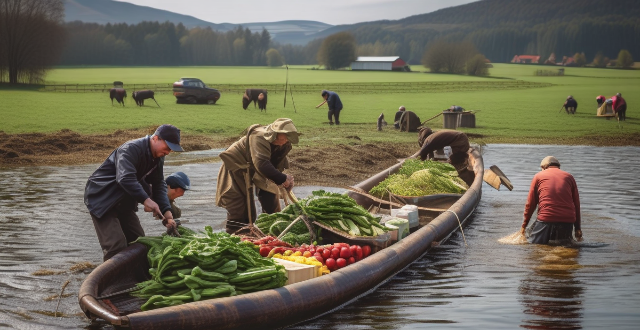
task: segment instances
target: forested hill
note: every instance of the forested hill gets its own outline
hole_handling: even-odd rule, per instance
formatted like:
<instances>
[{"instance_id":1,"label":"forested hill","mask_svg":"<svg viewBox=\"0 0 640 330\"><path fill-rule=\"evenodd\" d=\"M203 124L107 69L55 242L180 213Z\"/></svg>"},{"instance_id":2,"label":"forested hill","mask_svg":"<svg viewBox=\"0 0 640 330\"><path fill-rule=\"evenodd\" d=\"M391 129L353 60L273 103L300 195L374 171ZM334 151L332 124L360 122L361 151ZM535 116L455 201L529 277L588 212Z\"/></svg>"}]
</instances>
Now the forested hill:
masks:
<instances>
[{"instance_id":1,"label":"forested hill","mask_svg":"<svg viewBox=\"0 0 640 330\"><path fill-rule=\"evenodd\" d=\"M474 43L478 49L494 62L507 62L515 55L527 54L540 55L546 59L552 52L559 56L571 56L578 52L584 52L589 60L593 58L597 52L602 51L605 56L615 58L621 49L627 49L638 58L640 54L640 1L631 0L483 0L468 4L439 10L431 13L412 16L394 21L379 21L332 27L312 37L322 37L341 31L348 30L354 34L359 45L370 44L368 55L391 55L380 53L392 50L398 55L413 63L419 62L428 44L436 39L443 38L450 41L468 40Z\"/></svg>"},{"instance_id":2,"label":"forested hill","mask_svg":"<svg viewBox=\"0 0 640 330\"><path fill-rule=\"evenodd\" d=\"M503 24L532 25L547 23L555 20L560 21L580 20L592 18L597 19L637 21L640 16L640 3L636 0L513 0L484 0L465 5L443 9L431 13L412 16L396 22L404 25L428 23L459 24L469 24L482 27L492 27Z\"/></svg>"},{"instance_id":3,"label":"forested hill","mask_svg":"<svg viewBox=\"0 0 640 330\"><path fill-rule=\"evenodd\" d=\"M231 31L240 26L247 28L253 32L261 32L264 28L276 39L281 32L291 39L324 30L332 26L323 22L294 20L275 22L252 22L240 24L219 22L213 23L190 16L159 9L137 5L131 3L109 0L64 0L65 22L74 22L79 21L87 23L95 23L103 25L125 23L131 25L147 22L170 22L176 25L181 24L187 28L205 28L209 27L216 31L222 32ZM214 19L224 19L219 16Z\"/></svg>"}]
</instances>

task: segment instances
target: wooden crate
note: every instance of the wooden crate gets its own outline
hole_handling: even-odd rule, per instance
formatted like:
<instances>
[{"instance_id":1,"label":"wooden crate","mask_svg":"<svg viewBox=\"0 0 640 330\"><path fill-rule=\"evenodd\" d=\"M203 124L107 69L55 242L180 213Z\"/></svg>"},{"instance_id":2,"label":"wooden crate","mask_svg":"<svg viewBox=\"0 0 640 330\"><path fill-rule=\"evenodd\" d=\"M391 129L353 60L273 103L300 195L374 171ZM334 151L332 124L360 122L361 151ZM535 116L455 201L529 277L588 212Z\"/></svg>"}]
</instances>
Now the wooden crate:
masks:
<instances>
[{"instance_id":1,"label":"wooden crate","mask_svg":"<svg viewBox=\"0 0 640 330\"><path fill-rule=\"evenodd\" d=\"M275 258L273 258L274 261L284 266L287 273L287 281L285 285L293 284L317 277L319 270L319 266L302 264L287 260Z\"/></svg>"}]
</instances>

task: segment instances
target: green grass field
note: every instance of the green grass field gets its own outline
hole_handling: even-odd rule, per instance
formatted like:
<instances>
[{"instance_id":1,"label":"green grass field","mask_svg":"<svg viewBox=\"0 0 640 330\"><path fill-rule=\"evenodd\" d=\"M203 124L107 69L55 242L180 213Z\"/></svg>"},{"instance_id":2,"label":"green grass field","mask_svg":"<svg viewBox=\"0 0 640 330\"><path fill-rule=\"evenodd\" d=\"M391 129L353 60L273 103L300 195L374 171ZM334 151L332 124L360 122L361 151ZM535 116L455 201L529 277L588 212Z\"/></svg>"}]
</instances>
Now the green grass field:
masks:
<instances>
[{"instance_id":1,"label":"green grass field","mask_svg":"<svg viewBox=\"0 0 640 330\"><path fill-rule=\"evenodd\" d=\"M124 81L126 88L135 84L169 84L181 77L191 76L200 78L212 87L220 87L223 95L216 105L178 105L169 91L156 94L160 109L149 99L143 108L136 107L131 97L127 98L125 107L112 105L106 92L69 93L40 91L33 88L18 88L0 87L2 125L1 130L8 134L34 132L51 132L68 129L82 133L105 133L120 129L146 128L164 123L172 123L188 134L204 134L224 137L235 136L252 123L266 124L280 117L290 117L302 133L301 144L309 145L353 142L356 135L364 143L384 141L415 142L415 135L396 132L389 126L382 132L376 131L376 118L383 112L390 125L397 108L401 105L417 113L424 122L454 104L476 111L476 128L460 129L466 132L482 135L477 142L545 143L562 144L596 135L623 139L640 132L639 104L640 71L585 68L565 68L565 76L534 76L537 69L555 70L555 68L526 65L495 64L487 78L425 73L426 69L413 66L414 73L310 70L310 67L290 67L289 83L294 85L293 103L289 94L285 108L283 90L286 74L285 68L243 67L134 67L59 68L51 71L47 78L47 84L110 84L116 80ZM619 91L628 102L627 121L618 126L617 121L596 117L596 96L601 94L610 97ZM324 85L330 87L340 94L344 107L340 118L343 125L328 127L327 107L313 108L322 101L320 92ZM268 111L262 113L251 105L247 111L242 110L240 89L249 86L259 87L270 85ZM559 109L569 93L580 103L577 114L571 117ZM442 128L442 117L438 117L427 124L435 128ZM233 91L224 90L235 85L243 85Z\"/></svg>"}]
</instances>

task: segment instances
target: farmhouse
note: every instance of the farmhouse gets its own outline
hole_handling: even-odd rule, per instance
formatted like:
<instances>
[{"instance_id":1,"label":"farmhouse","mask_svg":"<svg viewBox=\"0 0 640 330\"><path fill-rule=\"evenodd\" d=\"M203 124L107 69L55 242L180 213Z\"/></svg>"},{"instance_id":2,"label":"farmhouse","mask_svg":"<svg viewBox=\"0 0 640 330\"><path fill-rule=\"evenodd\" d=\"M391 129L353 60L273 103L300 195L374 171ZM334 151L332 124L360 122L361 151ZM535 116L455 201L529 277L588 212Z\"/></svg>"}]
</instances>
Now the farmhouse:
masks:
<instances>
[{"instance_id":1,"label":"farmhouse","mask_svg":"<svg viewBox=\"0 0 640 330\"><path fill-rule=\"evenodd\" d=\"M540 56L536 55L515 55L511 61L511 63L539 63Z\"/></svg>"},{"instance_id":2,"label":"farmhouse","mask_svg":"<svg viewBox=\"0 0 640 330\"><path fill-rule=\"evenodd\" d=\"M356 61L351 63L351 70L373 70L392 71L390 70L399 71L410 71L410 70L405 61L400 58L401 57L395 56L372 57L366 56L361 56L356 59Z\"/></svg>"}]
</instances>

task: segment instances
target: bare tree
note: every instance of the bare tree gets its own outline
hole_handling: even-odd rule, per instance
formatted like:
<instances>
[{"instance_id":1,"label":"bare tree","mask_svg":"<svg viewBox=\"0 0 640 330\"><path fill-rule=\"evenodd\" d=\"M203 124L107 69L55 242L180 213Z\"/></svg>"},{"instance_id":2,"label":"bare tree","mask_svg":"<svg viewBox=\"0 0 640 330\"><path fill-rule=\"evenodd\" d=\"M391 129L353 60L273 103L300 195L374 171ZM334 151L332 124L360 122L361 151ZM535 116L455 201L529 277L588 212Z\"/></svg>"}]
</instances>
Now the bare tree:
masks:
<instances>
[{"instance_id":1,"label":"bare tree","mask_svg":"<svg viewBox=\"0 0 640 330\"><path fill-rule=\"evenodd\" d=\"M62 51L65 31L62 25L64 14L64 6L61 0L0 0L0 81L7 81L12 84L23 83L38 83L43 81L46 71L57 62Z\"/></svg>"}]
</instances>

